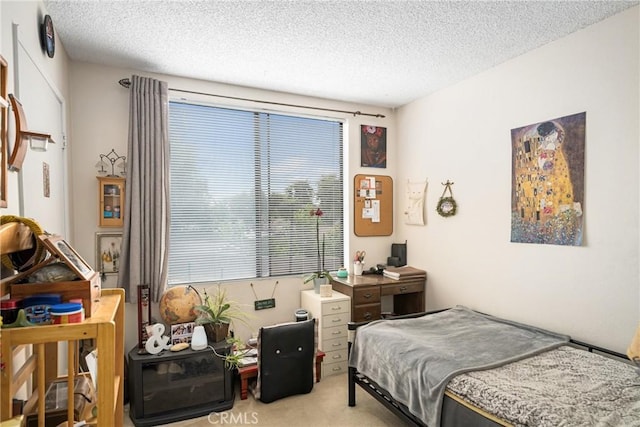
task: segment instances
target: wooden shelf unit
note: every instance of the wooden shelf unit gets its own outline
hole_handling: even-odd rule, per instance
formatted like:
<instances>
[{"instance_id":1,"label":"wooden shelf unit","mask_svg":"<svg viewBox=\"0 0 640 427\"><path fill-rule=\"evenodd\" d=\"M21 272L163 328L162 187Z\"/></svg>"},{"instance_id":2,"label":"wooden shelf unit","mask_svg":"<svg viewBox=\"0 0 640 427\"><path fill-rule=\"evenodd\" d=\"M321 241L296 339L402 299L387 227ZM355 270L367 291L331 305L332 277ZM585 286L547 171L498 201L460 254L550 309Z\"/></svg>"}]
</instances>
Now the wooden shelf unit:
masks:
<instances>
[{"instance_id":1,"label":"wooden shelf unit","mask_svg":"<svg viewBox=\"0 0 640 427\"><path fill-rule=\"evenodd\" d=\"M97 177L99 184L99 227L123 227L124 223L123 219L125 199L125 178L121 177L115 177L111 176L103 177Z\"/></svg>"},{"instance_id":2,"label":"wooden shelf unit","mask_svg":"<svg viewBox=\"0 0 640 427\"><path fill-rule=\"evenodd\" d=\"M78 362L78 341L85 339L94 339L98 353L97 374L97 426L122 426L123 420L124 352L124 289L102 289L98 308L91 317L81 323L50 325L5 329L1 330L1 344L3 369L1 377L0 400L0 420L4 421L12 418L12 399L21 386L34 374L34 392L38 392L38 427L45 427L45 402L44 395L49 381L58 377L56 363L49 362L56 357L48 357L47 353L52 351L57 352L57 343L63 341L68 342L68 402L73 402L73 386L75 376L79 373ZM25 345L33 345L33 353L17 371L14 365L14 353ZM69 420L73 420L73 405L70 405L67 416Z\"/></svg>"}]
</instances>

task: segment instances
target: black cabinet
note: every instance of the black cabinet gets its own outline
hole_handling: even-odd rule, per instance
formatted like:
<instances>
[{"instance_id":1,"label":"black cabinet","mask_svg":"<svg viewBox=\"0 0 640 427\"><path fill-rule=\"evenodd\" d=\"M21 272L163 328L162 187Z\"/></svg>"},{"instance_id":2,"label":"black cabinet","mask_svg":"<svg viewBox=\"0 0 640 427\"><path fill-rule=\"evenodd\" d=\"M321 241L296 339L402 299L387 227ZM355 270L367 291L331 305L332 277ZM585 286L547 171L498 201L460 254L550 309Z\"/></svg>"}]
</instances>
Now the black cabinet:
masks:
<instances>
[{"instance_id":1,"label":"black cabinet","mask_svg":"<svg viewBox=\"0 0 640 427\"><path fill-rule=\"evenodd\" d=\"M215 355L211 348L198 351L188 349L178 352L164 351L158 355L138 354L138 347L130 351L128 356L129 392L130 403L129 416L137 427L152 426L206 415L212 412L224 411L232 408L234 401L233 372L224 367L224 359ZM218 354L227 354L230 350L229 344L223 342L212 345Z\"/></svg>"}]
</instances>

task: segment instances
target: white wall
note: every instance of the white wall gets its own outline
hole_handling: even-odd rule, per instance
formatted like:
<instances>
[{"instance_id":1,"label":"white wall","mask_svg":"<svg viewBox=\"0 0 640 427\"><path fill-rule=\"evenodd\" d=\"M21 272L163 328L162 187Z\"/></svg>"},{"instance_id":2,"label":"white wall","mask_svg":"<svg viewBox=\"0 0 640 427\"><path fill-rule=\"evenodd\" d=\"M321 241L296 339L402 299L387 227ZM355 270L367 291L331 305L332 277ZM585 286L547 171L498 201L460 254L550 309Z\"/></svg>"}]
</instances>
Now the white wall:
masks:
<instances>
[{"instance_id":1,"label":"white wall","mask_svg":"<svg viewBox=\"0 0 640 427\"><path fill-rule=\"evenodd\" d=\"M346 200L353 200L353 175L361 173L394 175L395 137L393 112L383 108L343 103L238 87L163 75L157 75L84 63L72 63L70 68L71 94L71 137L76 143L72 152L73 210L77 219L73 225L76 248L91 263L95 263L95 231L116 231L98 227L96 164L100 153L107 153L113 148L120 154L126 154L128 127L129 91L118 84L118 80L136 74L155 77L167 81L171 88L285 103L309 105L325 108L385 114L385 119L365 117L339 113L315 112L320 116L339 118L345 121ZM293 320L293 313L300 305L300 290L310 288L311 284L303 286L300 276L279 278L275 295L276 308L255 312L254 330L264 325ZM360 169L360 124L380 125L388 127L388 140L391 144L387 169ZM372 261L383 262L389 254L393 236L360 238L354 236L352 229L353 207L349 202L349 209L346 213L348 238L345 244L346 258L357 249L365 249ZM255 298L248 281L227 283L232 298L248 306L248 310L253 313L253 302ZM133 346L137 341L136 328L137 308L134 304L127 307L127 347ZM253 280L258 298L269 298L277 279ZM241 103L209 97L200 97L200 100L234 106L243 105L249 108L270 108L266 105ZM252 331L240 324L238 335L248 339ZM280 111L287 111L310 114L309 110L299 110L288 108ZM110 275L105 286L114 286L116 278ZM170 96L185 97L184 93L170 92ZM206 286L198 284L199 290Z\"/></svg>"},{"instance_id":2,"label":"white wall","mask_svg":"<svg viewBox=\"0 0 640 427\"><path fill-rule=\"evenodd\" d=\"M54 233L63 234L68 230L71 217L68 196L69 181L67 175L69 147L64 146L66 130L67 105L64 103L68 95L68 58L63 46L57 41L55 57L50 59L40 47L38 27L47 11L40 2L12 2L0 1L0 52L9 64L8 93L16 94L22 103L30 130L51 134L57 144L51 145L46 153L28 150L21 172L7 172L7 208L0 209L0 215L16 215L35 219L44 230ZM44 197L42 162L49 163L51 188L50 197ZM61 373L66 372L66 344L59 347L58 368ZM19 366L30 351L25 349L16 355L15 366ZM24 399L28 397L27 389L24 385L15 397ZM8 117L11 138L15 128L13 114ZM19 76L16 80L16 62L21 64L18 69ZM13 37L18 34L19 43ZM14 43L19 47L14 49Z\"/></svg>"},{"instance_id":3,"label":"white wall","mask_svg":"<svg viewBox=\"0 0 640 427\"><path fill-rule=\"evenodd\" d=\"M526 322L569 334L576 338L625 351L640 318L639 241L639 78L639 8L636 7L401 108L397 114L398 156L397 192L402 192L405 179L430 178L426 209L429 224L423 227L404 225L399 219L397 236L409 240L409 263L428 269L427 308L438 308L461 304L497 315ZM583 111L587 111L586 136L584 246L578 247L510 243L511 163L510 129ZM442 218L434 211L447 179L455 182L453 193L458 205L458 215Z\"/></svg>"},{"instance_id":4,"label":"white wall","mask_svg":"<svg viewBox=\"0 0 640 427\"><path fill-rule=\"evenodd\" d=\"M17 95L23 105L30 130L51 134L57 144L51 145L46 153L35 152L28 149L21 172L7 172L8 207L0 210L1 214L18 215L33 218L47 231L62 234L66 232L71 218L66 197L69 184L66 174L68 150L64 146L66 128L64 120L67 115L66 104L61 108L58 101L64 102L67 98L68 86L68 57L58 38L54 58L49 58L40 47L39 36L39 26L46 11L40 2L0 2L0 51L9 64L8 92ZM48 198L43 195L43 162L49 163L50 170L51 192ZM14 135L15 126L13 114L9 114L10 138ZM15 26L20 44L14 50ZM20 65L18 77L16 79L16 65ZM21 174L22 185L19 178Z\"/></svg>"},{"instance_id":5,"label":"white wall","mask_svg":"<svg viewBox=\"0 0 640 427\"><path fill-rule=\"evenodd\" d=\"M307 98L158 75L173 87L256 98L386 114L386 120L345 115L348 146L345 155L347 167L345 196L349 202L346 254L365 248L372 263L386 260L391 242L409 241L409 263L428 269L427 306L432 308L463 304L495 314L532 323L623 351L640 317L639 242L639 156L638 7L637 7L402 108L397 114L380 108ZM70 202L56 201L71 225L68 239L90 263L94 263L95 231L109 231L97 227L97 180L94 166L101 152L126 152L128 92L117 84L118 79L129 76L135 71L69 62L59 39L54 60L45 56L37 41L37 26L45 10L40 2L0 2L1 54L12 59L11 23L19 23L24 33L28 51L67 101L68 140L70 149ZM510 243L510 133L511 128L587 110L585 237L584 247L562 247ZM394 176L395 234L389 237L359 238L353 236L352 177L360 172ZM388 169L359 168L359 124L379 125L388 127ZM402 224L404 181L428 177L427 226L409 226ZM281 279L276 292L277 309L261 311L258 326L290 319L299 302L300 278ZM440 218L434 211L445 180L451 179L460 212L453 218ZM230 284L231 297L250 305L255 299L247 282ZM127 312L127 348L136 343L136 308L130 305ZM1 213L18 214L14 202L18 188L15 173L9 173L9 207ZM51 210L28 213L48 229L53 221ZM254 282L261 295L272 290L273 280ZM41 197L27 189L22 196ZM13 91L13 78L10 74L9 90ZM28 171L37 177L40 170Z\"/></svg>"}]
</instances>

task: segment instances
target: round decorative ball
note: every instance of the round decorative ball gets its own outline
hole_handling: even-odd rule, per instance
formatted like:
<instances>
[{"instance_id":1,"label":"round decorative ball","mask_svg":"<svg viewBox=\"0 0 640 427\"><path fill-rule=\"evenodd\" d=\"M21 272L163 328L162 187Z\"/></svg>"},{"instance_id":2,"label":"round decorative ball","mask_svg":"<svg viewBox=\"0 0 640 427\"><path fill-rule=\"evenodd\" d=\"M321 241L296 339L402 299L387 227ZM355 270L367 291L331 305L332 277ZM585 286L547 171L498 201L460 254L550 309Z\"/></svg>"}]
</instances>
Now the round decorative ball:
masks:
<instances>
[{"instance_id":1,"label":"round decorative ball","mask_svg":"<svg viewBox=\"0 0 640 427\"><path fill-rule=\"evenodd\" d=\"M170 288L164 292L160 299L159 306L160 315L164 321L168 324L182 323L194 321L197 316L194 306L202 304L201 298L194 288L187 286L177 286Z\"/></svg>"}]
</instances>

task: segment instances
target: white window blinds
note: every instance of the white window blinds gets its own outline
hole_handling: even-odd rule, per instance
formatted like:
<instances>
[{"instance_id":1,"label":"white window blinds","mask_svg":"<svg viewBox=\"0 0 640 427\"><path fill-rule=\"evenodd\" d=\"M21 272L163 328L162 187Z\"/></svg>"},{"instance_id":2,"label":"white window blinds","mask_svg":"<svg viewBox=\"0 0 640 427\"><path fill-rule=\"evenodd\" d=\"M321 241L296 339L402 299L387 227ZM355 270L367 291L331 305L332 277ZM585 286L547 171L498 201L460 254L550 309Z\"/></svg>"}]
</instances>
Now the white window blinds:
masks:
<instances>
[{"instance_id":1,"label":"white window blinds","mask_svg":"<svg viewBox=\"0 0 640 427\"><path fill-rule=\"evenodd\" d=\"M323 213L319 220L320 245L324 239L324 268L333 271L343 264L343 126L340 122L259 112L235 110L180 102L170 102L170 126L171 214L169 260L169 285L309 273L317 271L316 219L309 213L319 207Z\"/></svg>"}]
</instances>

